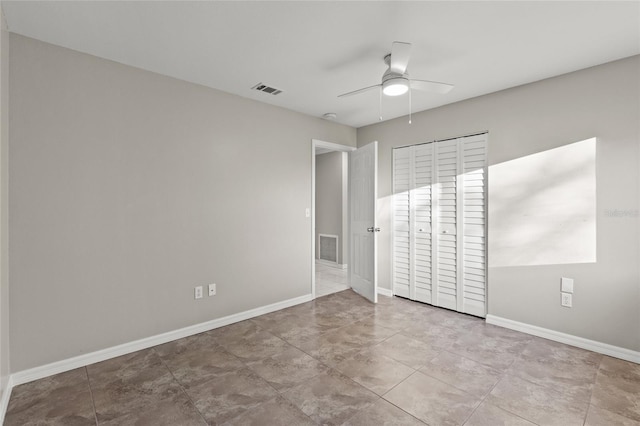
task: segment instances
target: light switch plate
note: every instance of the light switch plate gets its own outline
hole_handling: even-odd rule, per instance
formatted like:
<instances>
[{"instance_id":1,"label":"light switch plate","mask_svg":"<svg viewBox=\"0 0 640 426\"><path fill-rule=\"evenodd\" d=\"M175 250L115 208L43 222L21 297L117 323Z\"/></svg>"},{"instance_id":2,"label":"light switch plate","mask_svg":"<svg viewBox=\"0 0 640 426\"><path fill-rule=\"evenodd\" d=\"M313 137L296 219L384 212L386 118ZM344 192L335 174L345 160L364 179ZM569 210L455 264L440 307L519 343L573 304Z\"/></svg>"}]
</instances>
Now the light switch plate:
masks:
<instances>
[{"instance_id":1,"label":"light switch plate","mask_svg":"<svg viewBox=\"0 0 640 426\"><path fill-rule=\"evenodd\" d=\"M574 280L570 278L561 277L561 292L568 293L573 293L573 290Z\"/></svg>"},{"instance_id":2,"label":"light switch plate","mask_svg":"<svg viewBox=\"0 0 640 426\"><path fill-rule=\"evenodd\" d=\"M208 294L209 296L213 296L216 295L216 284L214 283L208 285Z\"/></svg>"}]
</instances>

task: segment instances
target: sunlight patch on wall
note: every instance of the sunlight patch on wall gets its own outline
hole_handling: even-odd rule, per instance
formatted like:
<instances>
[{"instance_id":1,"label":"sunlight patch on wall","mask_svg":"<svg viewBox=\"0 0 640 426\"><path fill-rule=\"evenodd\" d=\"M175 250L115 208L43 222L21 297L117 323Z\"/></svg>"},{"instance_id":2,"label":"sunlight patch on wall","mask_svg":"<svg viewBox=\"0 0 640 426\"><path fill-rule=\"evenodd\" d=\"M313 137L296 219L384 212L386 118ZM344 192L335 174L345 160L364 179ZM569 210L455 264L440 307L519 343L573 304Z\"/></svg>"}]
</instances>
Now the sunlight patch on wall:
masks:
<instances>
[{"instance_id":1,"label":"sunlight patch on wall","mask_svg":"<svg viewBox=\"0 0 640 426\"><path fill-rule=\"evenodd\" d=\"M579 263L596 262L596 139L592 138L489 167L489 251L489 266L493 267Z\"/></svg>"}]
</instances>

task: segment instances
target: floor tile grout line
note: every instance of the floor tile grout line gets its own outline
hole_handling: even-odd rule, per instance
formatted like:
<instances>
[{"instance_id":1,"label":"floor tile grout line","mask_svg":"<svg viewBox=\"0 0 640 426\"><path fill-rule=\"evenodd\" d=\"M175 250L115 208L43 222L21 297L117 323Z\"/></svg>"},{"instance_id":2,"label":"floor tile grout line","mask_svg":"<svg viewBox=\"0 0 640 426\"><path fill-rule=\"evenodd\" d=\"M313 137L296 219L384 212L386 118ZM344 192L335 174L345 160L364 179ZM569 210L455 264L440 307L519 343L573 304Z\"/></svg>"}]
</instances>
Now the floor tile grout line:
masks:
<instances>
[{"instance_id":1,"label":"floor tile grout line","mask_svg":"<svg viewBox=\"0 0 640 426\"><path fill-rule=\"evenodd\" d=\"M87 378L87 383L89 390L92 403L92 404L96 426L98 426L97 409L96 410L95 399L93 393L93 391L91 385L91 381L89 375L87 366L82 367L84 368L85 374Z\"/></svg>"},{"instance_id":2,"label":"floor tile grout line","mask_svg":"<svg viewBox=\"0 0 640 426\"><path fill-rule=\"evenodd\" d=\"M381 394L380 398L392 405L401 410L412 417L423 423L428 425L426 422L413 415L391 401L384 397L384 395L386 395L398 386L406 381L411 377L419 371L415 369L415 371L404 379L402 380L382 395Z\"/></svg>"},{"instance_id":3,"label":"floor tile grout line","mask_svg":"<svg viewBox=\"0 0 640 426\"><path fill-rule=\"evenodd\" d=\"M597 383L598 375L600 371L604 357L605 356L601 356L597 366L595 377L594 375L593 385L591 389L588 402L587 407L583 421L583 425L585 425L587 420L590 409L591 409L593 396L593 392L595 389Z\"/></svg>"},{"instance_id":4,"label":"floor tile grout line","mask_svg":"<svg viewBox=\"0 0 640 426\"><path fill-rule=\"evenodd\" d=\"M155 347L151 348L158 357L163 365L167 370L176 384L178 385L183 393L191 403L194 409L200 417L204 422L204 424L209 425L209 423L201 412L198 408L193 400L182 384L175 376L173 372L169 367L162 356L155 351Z\"/></svg>"},{"instance_id":5,"label":"floor tile grout line","mask_svg":"<svg viewBox=\"0 0 640 426\"><path fill-rule=\"evenodd\" d=\"M414 372L396 384L392 387L386 392L380 397L391 403L392 402L383 397L391 392L394 389L406 381L411 377L415 375L418 371L419 370L414 370Z\"/></svg>"},{"instance_id":6,"label":"floor tile grout line","mask_svg":"<svg viewBox=\"0 0 640 426\"><path fill-rule=\"evenodd\" d=\"M462 425L466 424L473 415L482 404L484 404L491 393L498 385L508 374L507 368L505 369L496 382L486 394L482 398L480 402L465 420ZM514 413L512 413L507 410L506 411L517 416L517 417L522 418L527 421L530 421ZM501 406L497 408L503 409Z\"/></svg>"}]
</instances>

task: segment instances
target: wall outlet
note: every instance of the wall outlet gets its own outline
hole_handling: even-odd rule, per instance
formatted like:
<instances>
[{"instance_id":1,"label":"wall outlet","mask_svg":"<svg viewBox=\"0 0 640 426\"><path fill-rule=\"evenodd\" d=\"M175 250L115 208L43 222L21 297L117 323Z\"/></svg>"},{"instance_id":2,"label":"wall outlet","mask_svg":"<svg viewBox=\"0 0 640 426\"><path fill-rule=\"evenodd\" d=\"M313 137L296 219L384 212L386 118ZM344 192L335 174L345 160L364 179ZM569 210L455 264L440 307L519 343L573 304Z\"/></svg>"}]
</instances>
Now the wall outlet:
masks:
<instances>
[{"instance_id":1,"label":"wall outlet","mask_svg":"<svg viewBox=\"0 0 640 426\"><path fill-rule=\"evenodd\" d=\"M209 296L213 296L216 295L216 284L214 283L208 285L208 294Z\"/></svg>"},{"instance_id":2,"label":"wall outlet","mask_svg":"<svg viewBox=\"0 0 640 426\"><path fill-rule=\"evenodd\" d=\"M203 287L201 286L196 286L194 290L194 298L197 299L201 299L203 296Z\"/></svg>"},{"instance_id":3,"label":"wall outlet","mask_svg":"<svg viewBox=\"0 0 640 426\"><path fill-rule=\"evenodd\" d=\"M572 308L572 294L563 292L562 294L561 292L561 305L564 307Z\"/></svg>"}]
</instances>

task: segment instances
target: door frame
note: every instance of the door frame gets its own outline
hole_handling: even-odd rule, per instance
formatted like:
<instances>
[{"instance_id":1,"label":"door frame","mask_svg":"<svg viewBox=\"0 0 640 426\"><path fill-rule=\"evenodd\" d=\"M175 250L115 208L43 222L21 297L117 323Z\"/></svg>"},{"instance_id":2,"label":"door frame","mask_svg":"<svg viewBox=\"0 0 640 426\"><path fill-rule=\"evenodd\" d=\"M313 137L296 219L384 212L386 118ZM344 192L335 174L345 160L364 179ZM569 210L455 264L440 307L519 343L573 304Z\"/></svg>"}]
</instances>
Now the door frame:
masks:
<instances>
[{"instance_id":1,"label":"door frame","mask_svg":"<svg viewBox=\"0 0 640 426\"><path fill-rule=\"evenodd\" d=\"M316 148L323 148L328 150L348 153L356 150L356 147L329 142L316 139L312 139L311 142L311 224L310 228L311 236L311 290L312 298L316 299L315 260L316 251L315 224L315 214L316 182ZM348 223L346 223L347 229L343 229L343 234L348 236ZM346 221L343 218L343 227ZM343 207L343 216L345 210Z\"/></svg>"}]
</instances>

